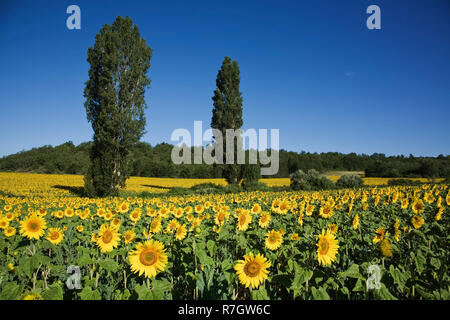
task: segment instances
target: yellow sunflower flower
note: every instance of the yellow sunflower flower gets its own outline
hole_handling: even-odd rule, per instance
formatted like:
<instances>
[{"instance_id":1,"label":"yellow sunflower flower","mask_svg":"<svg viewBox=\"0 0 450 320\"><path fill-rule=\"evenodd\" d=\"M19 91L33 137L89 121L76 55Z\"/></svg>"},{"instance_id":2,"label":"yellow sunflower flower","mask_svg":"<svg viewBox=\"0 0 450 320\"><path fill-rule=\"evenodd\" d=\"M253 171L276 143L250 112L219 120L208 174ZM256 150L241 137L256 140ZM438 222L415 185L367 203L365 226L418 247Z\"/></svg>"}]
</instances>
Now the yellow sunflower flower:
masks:
<instances>
[{"instance_id":1,"label":"yellow sunflower flower","mask_svg":"<svg viewBox=\"0 0 450 320\"><path fill-rule=\"evenodd\" d=\"M270 250L277 250L281 245L283 241L282 234L278 231L272 230L266 234L265 247L269 249Z\"/></svg>"},{"instance_id":2,"label":"yellow sunflower flower","mask_svg":"<svg viewBox=\"0 0 450 320\"><path fill-rule=\"evenodd\" d=\"M339 246L338 241L329 229L325 232L322 228L322 233L318 236L319 240L317 244L318 250L317 248L318 260L319 264L325 266L331 265L332 262L335 261Z\"/></svg>"},{"instance_id":3,"label":"yellow sunflower flower","mask_svg":"<svg viewBox=\"0 0 450 320\"><path fill-rule=\"evenodd\" d=\"M96 242L102 253L109 252L113 250L114 248L118 247L120 238L120 233L118 233L116 229L106 224L101 225L101 226L97 236L97 240Z\"/></svg>"},{"instance_id":4,"label":"yellow sunflower flower","mask_svg":"<svg viewBox=\"0 0 450 320\"><path fill-rule=\"evenodd\" d=\"M255 257L251 251L248 255L244 255L244 260L238 260L234 268L241 284L248 288L250 285L252 289L257 288L263 281L268 278L269 271L267 270L271 265L270 261L267 261L267 258L260 254L258 254Z\"/></svg>"},{"instance_id":5,"label":"yellow sunflower flower","mask_svg":"<svg viewBox=\"0 0 450 320\"><path fill-rule=\"evenodd\" d=\"M20 232L21 234L31 240L31 239L35 239L37 240L44 235L44 229L46 229L46 222L44 218L39 216L35 214L32 214L24 219L24 220L20 222L20 227L21 225Z\"/></svg>"},{"instance_id":6,"label":"yellow sunflower flower","mask_svg":"<svg viewBox=\"0 0 450 320\"><path fill-rule=\"evenodd\" d=\"M134 251L131 251L129 255L129 261L131 265L131 271L139 274L139 276L143 275L147 278L155 277L158 273L164 271L167 264L167 256L165 252L164 246L160 241L155 241L151 239L143 243L138 243Z\"/></svg>"}]
</instances>

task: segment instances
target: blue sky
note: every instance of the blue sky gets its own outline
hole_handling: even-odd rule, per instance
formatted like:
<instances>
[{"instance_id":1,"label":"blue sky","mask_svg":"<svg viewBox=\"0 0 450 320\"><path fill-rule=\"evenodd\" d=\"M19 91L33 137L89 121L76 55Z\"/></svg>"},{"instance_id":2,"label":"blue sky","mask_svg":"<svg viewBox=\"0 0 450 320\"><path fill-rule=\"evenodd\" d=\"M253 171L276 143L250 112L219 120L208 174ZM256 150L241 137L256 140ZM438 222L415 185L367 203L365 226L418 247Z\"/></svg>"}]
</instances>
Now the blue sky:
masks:
<instances>
[{"instance_id":1,"label":"blue sky","mask_svg":"<svg viewBox=\"0 0 450 320\"><path fill-rule=\"evenodd\" d=\"M86 118L83 95L84 83L88 78L87 48L94 44L95 35L105 23L111 24L117 15L130 16L153 51L149 75L152 81L150 90L146 93L147 109L147 133L142 140L151 143L169 142L172 131L177 128L193 129L193 120L202 120L206 131L210 123L216 74L225 55L238 61L241 73L244 128L280 128L280 148L294 151L360 153L408 154L431 156L450 154L449 133L450 97L450 2L446 0L388 1L341 0L277 1L63 1L1 1L0 5L0 91L0 156L48 144L57 145L70 140L77 144L92 139L92 129ZM81 30L67 30L66 25L66 9L71 3L81 7ZM381 30L368 30L366 26L366 7L376 3L381 9Z\"/></svg>"}]
</instances>

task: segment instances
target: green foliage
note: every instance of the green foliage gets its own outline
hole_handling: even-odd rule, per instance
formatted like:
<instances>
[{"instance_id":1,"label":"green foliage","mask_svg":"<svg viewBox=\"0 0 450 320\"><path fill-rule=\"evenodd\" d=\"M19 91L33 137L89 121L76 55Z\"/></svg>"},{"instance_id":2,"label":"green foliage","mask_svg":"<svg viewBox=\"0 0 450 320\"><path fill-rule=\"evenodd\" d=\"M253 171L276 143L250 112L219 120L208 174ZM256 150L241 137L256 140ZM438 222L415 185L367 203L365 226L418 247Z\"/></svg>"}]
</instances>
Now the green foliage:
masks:
<instances>
[{"instance_id":1,"label":"green foliage","mask_svg":"<svg viewBox=\"0 0 450 320\"><path fill-rule=\"evenodd\" d=\"M260 166L257 164L245 164L241 166L241 173L242 185L245 187L249 187L258 185L258 182L261 177L260 170Z\"/></svg>"},{"instance_id":2,"label":"green foliage","mask_svg":"<svg viewBox=\"0 0 450 320\"><path fill-rule=\"evenodd\" d=\"M240 72L237 62L226 56L222 63L221 69L219 69L216 80L216 88L212 97L214 108L212 112L211 128L219 130L222 134L223 142L223 146L227 146L227 141L226 130L229 129L237 130L241 128L243 124L242 115L242 95L239 90L240 78ZM223 160L223 164L216 165L221 169L223 177L231 184L235 184L239 183L240 165L234 164L226 164L226 148L224 148ZM237 152L240 147L238 142L243 140L238 133L236 138L233 137L234 141L234 161L237 162Z\"/></svg>"},{"instance_id":3,"label":"green foliage","mask_svg":"<svg viewBox=\"0 0 450 320\"><path fill-rule=\"evenodd\" d=\"M389 185L387 186L408 186L421 185L422 183L422 182L409 179L404 179L404 178L402 179L389 179L387 184Z\"/></svg>"},{"instance_id":4,"label":"green foliage","mask_svg":"<svg viewBox=\"0 0 450 320\"><path fill-rule=\"evenodd\" d=\"M311 169L306 173L299 169L291 175L291 182L290 187L294 190L322 190L331 189L335 186L334 182L326 177L321 175L317 170Z\"/></svg>"},{"instance_id":5,"label":"green foliage","mask_svg":"<svg viewBox=\"0 0 450 320\"><path fill-rule=\"evenodd\" d=\"M144 133L145 123L144 109L147 107L144 98L145 89L150 86L150 80L146 74L150 66L151 49L140 36L137 26L133 24L129 17L123 18L118 16L112 26L105 24L97 35L95 45L88 49L88 60L90 64L89 77L84 92L86 100L85 105L88 120L92 125L94 132L94 143L90 153L91 165L85 180L87 193L94 191L96 196L116 195L119 189L125 187L125 182L131 173L131 153L133 145L137 143Z\"/></svg>"},{"instance_id":6,"label":"green foliage","mask_svg":"<svg viewBox=\"0 0 450 320\"><path fill-rule=\"evenodd\" d=\"M357 175L351 174L345 174L340 177L336 183L336 186L342 188L358 188L362 186L363 185L363 181L361 177Z\"/></svg>"},{"instance_id":7,"label":"green foliage","mask_svg":"<svg viewBox=\"0 0 450 320\"><path fill-rule=\"evenodd\" d=\"M421 160L427 159L436 163L439 169L437 176L447 178L447 183L450 183L450 156L441 156L434 158L410 158L393 156L381 158L376 154L371 156L361 155L351 156L333 152L317 154L303 152L299 153L280 150L279 155L279 172L275 175L269 177L288 177L298 169L306 172L310 169L314 169L320 172L333 171L364 170L376 161L380 161L393 168L397 168L397 176L413 178L414 177L427 177L417 171ZM9 171L66 174L85 174L89 166L89 154L94 142L82 143L75 147L71 141L58 146L45 146L36 148L0 158L0 171ZM132 176L153 177L188 178L221 178L222 174L219 168L204 163L194 165L184 164L176 165L172 163L171 158L172 144L162 143L153 146L145 142L139 142L132 146L130 168ZM366 176L385 177L392 177L391 171L366 171ZM80 195L83 190L70 190ZM247 160L249 150L245 150ZM190 148L192 155L194 148Z\"/></svg>"}]
</instances>

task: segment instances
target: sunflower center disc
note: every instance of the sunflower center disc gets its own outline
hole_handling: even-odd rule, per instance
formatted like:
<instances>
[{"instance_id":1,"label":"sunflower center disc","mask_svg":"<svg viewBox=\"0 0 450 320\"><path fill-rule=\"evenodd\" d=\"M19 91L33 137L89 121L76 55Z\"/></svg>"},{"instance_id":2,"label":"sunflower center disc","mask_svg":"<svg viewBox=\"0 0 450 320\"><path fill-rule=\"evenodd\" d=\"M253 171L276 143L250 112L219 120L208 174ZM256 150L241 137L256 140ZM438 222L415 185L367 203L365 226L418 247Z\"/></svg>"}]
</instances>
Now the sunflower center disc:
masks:
<instances>
[{"instance_id":1,"label":"sunflower center disc","mask_svg":"<svg viewBox=\"0 0 450 320\"><path fill-rule=\"evenodd\" d=\"M321 255L322 254L326 254L328 252L329 246L328 242L326 240L322 240L319 247Z\"/></svg>"},{"instance_id":2,"label":"sunflower center disc","mask_svg":"<svg viewBox=\"0 0 450 320\"><path fill-rule=\"evenodd\" d=\"M29 225L29 229L32 231L37 231L39 228L39 224L35 222L31 222Z\"/></svg>"},{"instance_id":3,"label":"sunflower center disc","mask_svg":"<svg viewBox=\"0 0 450 320\"><path fill-rule=\"evenodd\" d=\"M108 243L111 242L111 241L113 237L111 232L109 231L107 231L103 234L102 239L104 243Z\"/></svg>"},{"instance_id":4,"label":"sunflower center disc","mask_svg":"<svg viewBox=\"0 0 450 320\"><path fill-rule=\"evenodd\" d=\"M148 266L149 266L153 265L156 261L156 256L155 252L149 251L143 251L140 255L140 261L143 265Z\"/></svg>"},{"instance_id":5,"label":"sunflower center disc","mask_svg":"<svg viewBox=\"0 0 450 320\"><path fill-rule=\"evenodd\" d=\"M248 276L253 277L254 277L259 274L260 268L259 264L254 262L250 262L252 263L248 263L245 269L245 272Z\"/></svg>"}]
</instances>

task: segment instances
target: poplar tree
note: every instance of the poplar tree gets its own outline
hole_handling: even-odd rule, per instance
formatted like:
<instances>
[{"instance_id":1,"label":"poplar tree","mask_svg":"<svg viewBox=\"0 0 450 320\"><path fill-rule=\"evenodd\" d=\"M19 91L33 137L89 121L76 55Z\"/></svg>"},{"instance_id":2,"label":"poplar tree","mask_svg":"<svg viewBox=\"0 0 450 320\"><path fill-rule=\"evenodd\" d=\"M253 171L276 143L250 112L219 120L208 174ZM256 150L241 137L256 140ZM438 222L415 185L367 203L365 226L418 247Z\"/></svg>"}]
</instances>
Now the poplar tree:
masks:
<instances>
[{"instance_id":1,"label":"poplar tree","mask_svg":"<svg viewBox=\"0 0 450 320\"><path fill-rule=\"evenodd\" d=\"M123 18L118 16L112 25L105 24L96 36L94 47L88 48L89 79L85 84L84 97L86 98L85 105L88 120L91 124L94 132L92 149L90 155L91 164L85 176L85 192L91 196L102 196L117 195L119 190L125 186L126 180L130 175L132 147L137 143L145 132L145 120L144 110L147 106L144 97L145 89L150 86L150 79L146 74L150 66L152 50L140 36L138 28L129 17Z\"/></svg>"},{"instance_id":2,"label":"poplar tree","mask_svg":"<svg viewBox=\"0 0 450 320\"><path fill-rule=\"evenodd\" d=\"M234 164L226 164L226 152L225 147L227 144L226 133L226 129L231 129L236 130L241 128L243 124L242 115L242 94L239 90L240 78L240 71L237 62L226 56L223 61L221 67L218 71L216 81L216 88L212 98L214 107L212 113L211 128L222 131L224 149L223 156L223 164L216 165L222 172L222 176L226 179L228 183L237 184L240 180L241 170L240 165L236 164L237 160L237 152L238 144L237 142L240 137L234 138Z\"/></svg>"}]
</instances>

